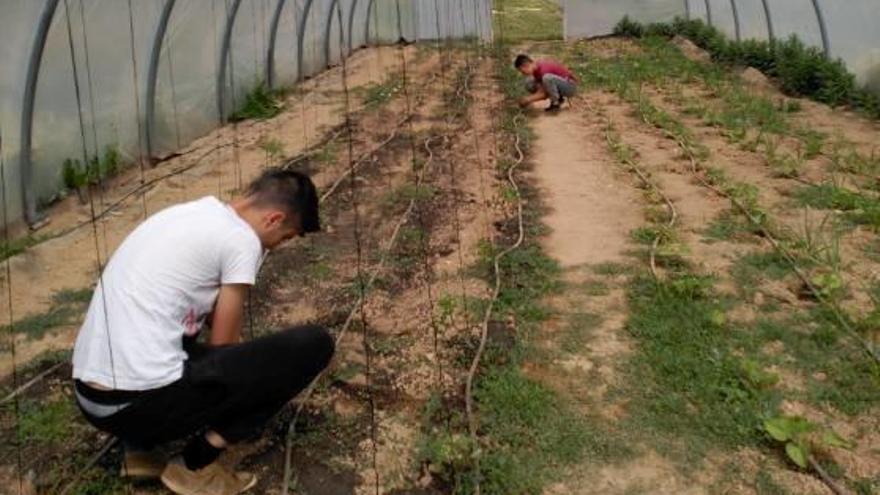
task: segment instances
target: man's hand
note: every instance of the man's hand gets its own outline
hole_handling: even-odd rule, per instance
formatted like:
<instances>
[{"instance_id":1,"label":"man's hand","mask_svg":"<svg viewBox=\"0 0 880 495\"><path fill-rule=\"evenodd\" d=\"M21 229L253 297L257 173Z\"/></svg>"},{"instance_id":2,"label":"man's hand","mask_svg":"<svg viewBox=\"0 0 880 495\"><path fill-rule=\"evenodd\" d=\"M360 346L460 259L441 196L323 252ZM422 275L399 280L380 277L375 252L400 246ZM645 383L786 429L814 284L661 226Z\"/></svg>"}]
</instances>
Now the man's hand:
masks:
<instances>
[{"instance_id":1,"label":"man's hand","mask_svg":"<svg viewBox=\"0 0 880 495\"><path fill-rule=\"evenodd\" d=\"M525 108L529 106L533 103L544 100L550 97L542 87L535 92L529 95L522 98L519 102L520 108Z\"/></svg>"},{"instance_id":2,"label":"man's hand","mask_svg":"<svg viewBox=\"0 0 880 495\"><path fill-rule=\"evenodd\" d=\"M209 340L209 345L216 346L236 344L240 341L245 302L249 288L249 285L239 284L221 285L213 314L213 319L211 327L211 334Z\"/></svg>"}]
</instances>

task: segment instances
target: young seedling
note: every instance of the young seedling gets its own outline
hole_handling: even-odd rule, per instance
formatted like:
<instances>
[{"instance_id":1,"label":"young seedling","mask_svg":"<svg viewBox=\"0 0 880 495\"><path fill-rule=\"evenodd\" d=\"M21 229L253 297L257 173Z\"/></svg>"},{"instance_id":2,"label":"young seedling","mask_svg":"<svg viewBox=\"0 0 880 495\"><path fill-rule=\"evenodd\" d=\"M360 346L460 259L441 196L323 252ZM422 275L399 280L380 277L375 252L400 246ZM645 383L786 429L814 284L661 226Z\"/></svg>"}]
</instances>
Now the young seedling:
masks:
<instances>
[{"instance_id":1,"label":"young seedling","mask_svg":"<svg viewBox=\"0 0 880 495\"><path fill-rule=\"evenodd\" d=\"M812 470L837 494L843 494L848 492L843 491L818 462L815 457L815 453L825 448L839 448L852 449L854 445L830 429L820 427L807 419L797 416L778 416L764 420L763 426L766 433L774 440L784 447L787 458L801 469L808 471Z\"/></svg>"}]
</instances>

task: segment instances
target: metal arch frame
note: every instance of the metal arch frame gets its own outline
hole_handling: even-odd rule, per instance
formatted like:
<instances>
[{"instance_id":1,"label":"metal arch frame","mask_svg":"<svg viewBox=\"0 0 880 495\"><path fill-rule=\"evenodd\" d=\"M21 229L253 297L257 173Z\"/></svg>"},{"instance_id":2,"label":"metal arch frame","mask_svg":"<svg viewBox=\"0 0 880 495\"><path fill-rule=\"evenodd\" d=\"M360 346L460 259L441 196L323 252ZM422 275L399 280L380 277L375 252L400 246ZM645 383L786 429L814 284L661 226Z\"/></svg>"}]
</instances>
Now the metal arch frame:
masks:
<instances>
[{"instance_id":1,"label":"metal arch frame","mask_svg":"<svg viewBox=\"0 0 880 495\"><path fill-rule=\"evenodd\" d=\"M705 0L706 9L707 13L707 22L709 26L713 26L713 21L711 5L711 1L709 0Z\"/></svg>"},{"instance_id":2,"label":"metal arch frame","mask_svg":"<svg viewBox=\"0 0 880 495\"><path fill-rule=\"evenodd\" d=\"M736 0L730 0L731 7L733 16L735 29L736 41L740 42L742 38L741 31L741 26L738 8Z\"/></svg>"},{"instance_id":3,"label":"metal arch frame","mask_svg":"<svg viewBox=\"0 0 880 495\"><path fill-rule=\"evenodd\" d=\"M305 77L303 68L304 62L304 36L307 22L311 7L314 2L313 0L307 0L304 6L302 15L298 27L297 53L298 57L297 62L297 79L302 81Z\"/></svg>"},{"instance_id":4,"label":"metal arch frame","mask_svg":"<svg viewBox=\"0 0 880 495\"><path fill-rule=\"evenodd\" d=\"M269 42L267 48L266 73L266 84L269 89L273 89L275 82L275 48L277 37L277 33L280 23L281 15L287 0L278 0L270 22Z\"/></svg>"},{"instance_id":5,"label":"metal arch frame","mask_svg":"<svg viewBox=\"0 0 880 495\"><path fill-rule=\"evenodd\" d=\"M226 123L224 103L225 95L225 79L226 75L227 59L231 42L232 31L242 0L233 0L232 6L228 12L222 40L219 65L216 83L217 89L217 97L218 113L220 122Z\"/></svg>"},{"instance_id":6,"label":"metal arch frame","mask_svg":"<svg viewBox=\"0 0 880 495\"><path fill-rule=\"evenodd\" d=\"M768 32L768 38L771 43L775 41L775 34L774 25L772 20L772 16L769 3L769 0L762 0L763 7L767 24Z\"/></svg>"},{"instance_id":7,"label":"metal arch frame","mask_svg":"<svg viewBox=\"0 0 880 495\"><path fill-rule=\"evenodd\" d=\"M30 227L38 224L42 219L37 210L36 198L32 189L32 153L33 121L37 84L45 46L52 20L56 11L59 0L46 0L37 25L29 58L25 82L25 89L21 119L19 159L24 220Z\"/></svg>"},{"instance_id":8,"label":"metal arch frame","mask_svg":"<svg viewBox=\"0 0 880 495\"><path fill-rule=\"evenodd\" d=\"M351 9L349 13L348 26L348 54L352 53L354 49L353 44L353 28L355 12L358 4L358 0L352 0L352 4Z\"/></svg>"},{"instance_id":9,"label":"metal arch frame","mask_svg":"<svg viewBox=\"0 0 880 495\"><path fill-rule=\"evenodd\" d=\"M689 0L684 0L685 14L687 20L691 20L692 15Z\"/></svg>"},{"instance_id":10,"label":"metal arch frame","mask_svg":"<svg viewBox=\"0 0 880 495\"><path fill-rule=\"evenodd\" d=\"M823 48L826 57L831 57L831 44L823 11L819 2L819 0L811 0L815 11L820 32L822 38Z\"/></svg>"},{"instance_id":11,"label":"metal arch frame","mask_svg":"<svg viewBox=\"0 0 880 495\"><path fill-rule=\"evenodd\" d=\"M145 134L146 154L148 158L153 158L153 136L155 120L155 101L159 66L161 51L170 18L173 8L176 4L176 0L166 0L157 25L153 40L148 67L145 106Z\"/></svg>"},{"instance_id":12,"label":"metal arch frame","mask_svg":"<svg viewBox=\"0 0 880 495\"><path fill-rule=\"evenodd\" d=\"M330 45L331 47L330 39L335 10L336 10L340 0L332 0L329 8L323 37L324 51L324 67L330 67ZM345 33L345 27L341 25L339 30L343 33ZM340 53L343 49L343 44L340 44ZM347 55L343 54L340 56L344 57ZM342 22L341 18L339 22Z\"/></svg>"},{"instance_id":13,"label":"metal arch frame","mask_svg":"<svg viewBox=\"0 0 880 495\"><path fill-rule=\"evenodd\" d=\"M370 45L370 34L371 36L370 27L370 20L374 5L375 0L370 0L367 8L366 19L365 44ZM372 34L375 36L375 33Z\"/></svg>"}]
</instances>

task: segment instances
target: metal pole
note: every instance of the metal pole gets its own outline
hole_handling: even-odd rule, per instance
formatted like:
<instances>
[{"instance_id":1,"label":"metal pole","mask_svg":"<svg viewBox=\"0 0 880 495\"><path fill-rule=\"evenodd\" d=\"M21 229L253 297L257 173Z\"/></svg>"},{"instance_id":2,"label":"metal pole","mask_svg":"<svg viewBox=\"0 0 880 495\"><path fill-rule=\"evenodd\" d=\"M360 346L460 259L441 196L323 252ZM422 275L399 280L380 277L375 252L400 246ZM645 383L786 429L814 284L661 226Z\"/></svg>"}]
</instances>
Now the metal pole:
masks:
<instances>
[{"instance_id":1,"label":"metal pole","mask_svg":"<svg viewBox=\"0 0 880 495\"><path fill-rule=\"evenodd\" d=\"M765 14L768 30L768 38L770 42L775 41L775 35L771 12L769 4L769 0L762 0L762 2Z\"/></svg>"},{"instance_id":2,"label":"metal pole","mask_svg":"<svg viewBox=\"0 0 880 495\"><path fill-rule=\"evenodd\" d=\"M269 43L267 49L266 80L268 89L273 89L275 84L275 63L274 59L275 53L275 46L277 38L277 33L280 23L280 19L286 0L278 0L270 22Z\"/></svg>"},{"instance_id":3,"label":"metal pole","mask_svg":"<svg viewBox=\"0 0 880 495\"><path fill-rule=\"evenodd\" d=\"M358 2L358 0L353 0L352 3L351 9L349 13L348 26L348 53L350 54L354 51L353 42L353 26L354 18Z\"/></svg>"},{"instance_id":4,"label":"metal pole","mask_svg":"<svg viewBox=\"0 0 880 495\"><path fill-rule=\"evenodd\" d=\"M706 9L707 13L707 22L709 26L713 26L713 19L710 0L705 0Z\"/></svg>"},{"instance_id":5,"label":"metal pole","mask_svg":"<svg viewBox=\"0 0 880 495\"><path fill-rule=\"evenodd\" d=\"M324 34L324 56L325 54L324 67L330 67L330 38L332 29L332 25L334 17L334 12L337 7L339 0L332 0L331 2ZM340 25L340 31L344 33L344 27ZM343 48L340 44L340 53Z\"/></svg>"},{"instance_id":6,"label":"metal pole","mask_svg":"<svg viewBox=\"0 0 880 495\"><path fill-rule=\"evenodd\" d=\"M43 220L43 216L37 212L36 197L32 189L32 147L33 115L35 103L36 88L44 50L47 37L59 0L46 0L37 25L27 67L23 105L21 119L21 137L19 154L22 198L24 219L29 226L34 227Z\"/></svg>"},{"instance_id":7,"label":"metal pole","mask_svg":"<svg viewBox=\"0 0 880 495\"><path fill-rule=\"evenodd\" d=\"M370 43L370 19L374 4L374 0L370 0L370 3L368 4L366 20L366 31L365 42L368 46ZM375 36L375 33L372 34Z\"/></svg>"},{"instance_id":8,"label":"metal pole","mask_svg":"<svg viewBox=\"0 0 880 495\"><path fill-rule=\"evenodd\" d=\"M684 0L685 11L686 17L687 20L691 20L691 10L689 0Z\"/></svg>"},{"instance_id":9,"label":"metal pole","mask_svg":"<svg viewBox=\"0 0 880 495\"><path fill-rule=\"evenodd\" d=\"M831 46L823 11L820 4L819 0L812 0L818 23L822 39L823 47L826 57L831 57Z\"/></svg>"},{"instance_id":10,"label":"metal pole","mask_svg":"<svg viewBox=\"0 0 880 495\"><path fill-rule=\"evenodd\" d=\"M226 123L225 110L225 82L227 59L230 47L232 30L237 13L241 4L241 0L234 0L227 17L222 40L220 58L216 84L217 86L217 102L220 121Z\"/></svg>"},{"instance_id":11,"label":"metal pole","mask_svg":"<svg viewBox=\"0 0 880 495\"><path fill-rule=\"evenodd\" d=\"M299 24L298 33L297 56L298 54L297 66L298 72L297 76L299 80L303 80L305 76L304 73L304 36L306 28L306 23L314 0L307 0L303 10L302 16Z\"/></svg>"},{"instance_id":12,"label":"metal pole","mask_svg":"<svg viewBox=\"0 0 880 495\"><path fill-rule=\"evenodd\" d=\"M175 4L176 0L166 0L161 13L153 39L148 67L145 106L145 131L146 153L148 158L152 158L154 149L154 138L153 134L155 121L155 101L159 62L162 46L172 10Z\"/></svg>"},{"instance_id":13,"label":"metal pole","mask_svg":"<svg viewBox=\"0 0 880 495\"><path fill-rule=\"evenodd\" d=\"M738 42L742 40L741 31L741 27L739 14L737 5L736 0L730 0L734 20L736 39Z\"/></svg>"}]
</instances>

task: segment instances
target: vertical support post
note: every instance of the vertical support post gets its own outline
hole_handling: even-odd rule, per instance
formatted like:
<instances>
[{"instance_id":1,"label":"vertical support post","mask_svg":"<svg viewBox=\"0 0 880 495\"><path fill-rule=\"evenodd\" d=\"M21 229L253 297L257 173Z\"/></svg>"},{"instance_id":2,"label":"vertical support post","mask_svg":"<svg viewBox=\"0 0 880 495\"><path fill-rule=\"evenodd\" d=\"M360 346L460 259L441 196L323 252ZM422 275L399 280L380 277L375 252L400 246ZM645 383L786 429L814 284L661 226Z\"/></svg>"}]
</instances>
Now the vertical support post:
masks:
<instances>
[{"instance_id":1,"label":"vertical support post","mask_svg":"<svg viewBox=\"0 0 880 495\"><path fill-rule=\"evenodd\" d=\"M231 37L234 24L237 13L241 4L241 0L234 0L232 5L228 13L224 29L221 47L219 66L216 83L217 91L217 102L220 122L226 123L225 108L225 82L227 62L231 41Z\"/></svg>"},{"instance_id":2,"label":"vertical support post","mask_svg":"<svg viewBox=\"0 0 880 495\"><path fill-rule=\"evenodd\" d=\"M176 0L166 0L157 25L152 42L150 57L148 66L146 92L145 105L145 132L146 154L151 160L154 155L154 135L153 135L155 124L155 100L159 65L162 46L172 10L175 4Z\"/></svg>"},{"instance_id":3,"label":"vertical support post","mask_svg":"<svg viewBox=\"0 0 880 495\"><path fill-rule=\"evenodd\" d=\"M730 0L734 22L735 28L736 41L741 41L742 39L741 30L741 26L738 8L736 0Z\"/></svg>"},{"instance_id":4,"label":"vertical support post","mask_svg":"<svg viewBox=\"0 0 880 495\"><path fill-rule=\"evenodd\" d=\"M307 22L312 4L313 4L313 0L307 0L304 6L302 16L300 20L298 30L297 59L298 79L303 80L305 76L304 73L304 37L307 25Z\"/></svg>"},{"instance_id":5,"label":"vertical support post","mask_svg":"<svg viewBox=\"0 0 880 495\"><path fill-rule=\"evenodd\" d=\"M767 24L768 32L768 38L771 43L775 41L775 32L773 23L772 16L769 4L769 0L762 0L763 7Z\"/></svg>"},{"instance_id":6,"label":"vertical support post","mask_svg":"<svg viewBox=\"0 0 880 495\"><path fill-rule=\"evenodd\" d=\"M706 9L707 13L707 22L709 26L713 26L713 19L711 5L711 1L709 0L705 0Z\"/></svg>"},{"instance_id":7,"label":"vertical support post","mask_svg":"<svg viewBox=\"0 0 880 495\"><path fill-rule=\"evenodd\" d=\"M275 83L275 48L277 37L277 33L280 23L280 19L286 0L278 0L271 19L268 45L267 50L266 77L266 84L269 89L274 89Z\"/></svg>"},{"instance_id":8,"label":"vertical support post","mask_svg":"<svg viewBox=\"0 0 880 495\"><path fill-rule=\"evenodd\" d=\"M812 0L817 19L818 24L822 38L823 48L826 57L831 57L831 44L823 11L820 4L819 0Z\"/></svg>"},{"instance_id":9,"label":"vertical support post","mask_svg":"<svg viewBox=\"0 0 880 495\"><path fill-rule=\"evenodd\" d=\"M686 17L687 20L691 20L692 15L691 12L690 4L689 0L684 0L685 13Z\"/></svg>"},{"instance_id":10,"label":"vertical support post","mask_svg":"<svg viewBox=\"0 0 880 495\"><path fill-rule=\"evenodd\" d=\"M23 205L23 211L25 222L32 227L37 226L43 219L37 210L36 198L32 188L32 177L33 173L32 160L33 116L38 78L47 37L59 0L46 0L38 21L28 62L25 83L25 89L21 119L19 159L20 166L21 190Z\"/></svg>"}]
</instances>

